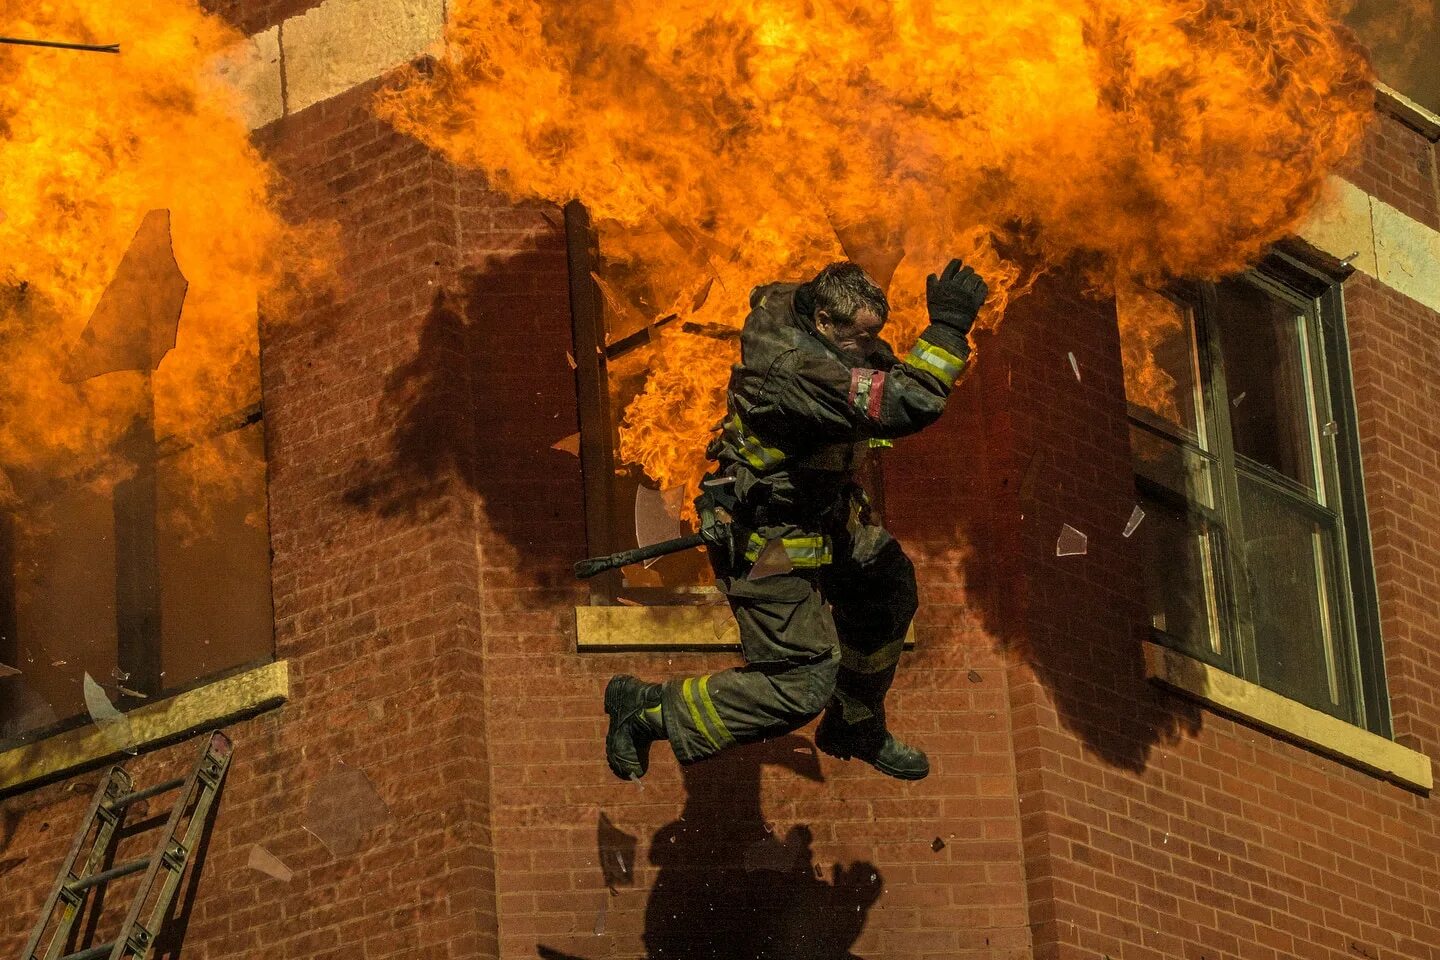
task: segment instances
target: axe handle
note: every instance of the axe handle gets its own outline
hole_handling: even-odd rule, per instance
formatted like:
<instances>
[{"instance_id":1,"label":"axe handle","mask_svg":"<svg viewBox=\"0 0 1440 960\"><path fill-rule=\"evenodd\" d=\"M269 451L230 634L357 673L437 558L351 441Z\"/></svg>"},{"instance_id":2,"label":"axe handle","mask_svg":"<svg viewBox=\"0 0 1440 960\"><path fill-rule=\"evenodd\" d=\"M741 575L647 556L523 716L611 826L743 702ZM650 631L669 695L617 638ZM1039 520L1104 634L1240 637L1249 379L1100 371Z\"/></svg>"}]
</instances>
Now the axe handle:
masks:
<instances>
[{"instance_id":1,"label":"axe handle","mask_svg":"<svg viewBox=\"0 0 1440 960\"><path fill-rule=\"evenodd\" d=\"M705 541L698 532L686 536L660 542L643 547L599 557L585 559L573 565L576 579L587 579L609 570L656 558L702 545Z\"/></svg>"}]
</instances>

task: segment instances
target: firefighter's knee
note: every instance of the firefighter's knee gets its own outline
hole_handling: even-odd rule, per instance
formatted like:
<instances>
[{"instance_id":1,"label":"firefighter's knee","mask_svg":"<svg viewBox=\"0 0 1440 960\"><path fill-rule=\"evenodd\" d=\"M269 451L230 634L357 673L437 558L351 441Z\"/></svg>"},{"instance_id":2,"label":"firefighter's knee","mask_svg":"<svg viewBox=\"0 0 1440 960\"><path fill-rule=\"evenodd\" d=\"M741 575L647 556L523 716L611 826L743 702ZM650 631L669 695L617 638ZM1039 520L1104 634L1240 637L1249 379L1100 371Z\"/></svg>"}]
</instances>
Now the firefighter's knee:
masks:
<instances>
[{"instance_id":1,"label":"firefighter's knee","mask_svg":"<svg viewBox=\"0 0 1440 960\"><path fill-rule=\"evenodd\" d=\"M834 694L839 668L839 659L828 658L793 668L796 674L792 702L797 721L802 724L819 715L825 708Z\"/></svg>"}]
</instances>

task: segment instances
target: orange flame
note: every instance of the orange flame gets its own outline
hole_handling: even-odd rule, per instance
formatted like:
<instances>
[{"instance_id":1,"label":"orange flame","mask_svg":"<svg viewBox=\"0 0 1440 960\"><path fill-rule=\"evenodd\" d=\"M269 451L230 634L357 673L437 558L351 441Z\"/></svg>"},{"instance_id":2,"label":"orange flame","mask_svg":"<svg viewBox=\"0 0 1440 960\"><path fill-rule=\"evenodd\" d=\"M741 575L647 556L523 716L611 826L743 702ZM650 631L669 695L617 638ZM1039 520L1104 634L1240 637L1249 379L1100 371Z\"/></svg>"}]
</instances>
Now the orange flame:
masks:
<instances>
[{"instance_id":1,"label":"orange flame","mask_svg":"<svg viewBox=\"0 0 1440 960\"><path fill-rule=\"evenodd\" d=\"M461 164L486 169L496 185L517 196L584 201L595 219L607 265L637 312L736 326L750 286L775 279L800 279L845 253L865 264L900 259L891 287L893 344L904 349L924 324L923 277L957 255L976 265L995 291L981 324L995 324L1032 275L1001 254L1019 250L1048 268L1079 259L1092 286L1108 291L1118 277L1151 284L1175 276L1217 277L1246 266L1307 215L1330 172L1361 135L1372 110L1371 72L1361 49L1321 0L1017 0L1002 3L925 0L761 0L651 4L546 0L456 0L434 76L416 71L379 99L380 114ZM732 345L669 326L657 333L648 383L625 412L620 452L664 488L696 482L709 429L719 419Z\"/></svg>"},{"instance_id":2,"label":"orange flame","mask_svg":"<svg viewBox=\"0 0 1440 960\"><path fill-rule=\"evenodd\" d=\"M116 3L37 4L0 0L0 35L121 44L120 56L13 46L0 47L0 247L0 344L4 345L5 376L0 381L0 472L37 471L82 475L88 470L114 477L105 460L119 432L134 418L143 386L137 373L112 373L77 384L62 383L63 365L148 210L169 209L174 254L190 286L175 347L153 375L156 434L184 436L258 400L257 298L281 287L284 276L319 269L294 255L303 245L273 206L274 174L251 145L237 93L220 78L218 58L242 38L217 18L204 14L192 0ZM182 458L192 476L225 483L234 469L221 454L199 448Z\"/></svg>"}]
</instances>

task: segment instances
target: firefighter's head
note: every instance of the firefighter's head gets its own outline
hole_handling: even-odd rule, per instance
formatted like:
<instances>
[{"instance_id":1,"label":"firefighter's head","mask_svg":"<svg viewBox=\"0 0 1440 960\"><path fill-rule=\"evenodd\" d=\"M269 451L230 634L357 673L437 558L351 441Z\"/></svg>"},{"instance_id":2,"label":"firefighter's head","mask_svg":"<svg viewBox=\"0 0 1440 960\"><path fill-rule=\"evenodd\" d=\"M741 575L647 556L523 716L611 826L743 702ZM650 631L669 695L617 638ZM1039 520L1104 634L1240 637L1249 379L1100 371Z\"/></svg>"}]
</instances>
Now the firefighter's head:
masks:
<instances>
[{"instance_id":1,"label":"firefighter's head","mask_svg":"<svg viewBox=\"0 0 1440 960\"><path fill-rule=\"evenodd\" d=\"M804 294L797 297L803 310L806 306L817 331L844 352L861 357L867 356L875 349L879 335L888 319L889 305L884 293L862 268L850 261L840 261L828 265L803 287Z\"/></svg>"}]
</instances>

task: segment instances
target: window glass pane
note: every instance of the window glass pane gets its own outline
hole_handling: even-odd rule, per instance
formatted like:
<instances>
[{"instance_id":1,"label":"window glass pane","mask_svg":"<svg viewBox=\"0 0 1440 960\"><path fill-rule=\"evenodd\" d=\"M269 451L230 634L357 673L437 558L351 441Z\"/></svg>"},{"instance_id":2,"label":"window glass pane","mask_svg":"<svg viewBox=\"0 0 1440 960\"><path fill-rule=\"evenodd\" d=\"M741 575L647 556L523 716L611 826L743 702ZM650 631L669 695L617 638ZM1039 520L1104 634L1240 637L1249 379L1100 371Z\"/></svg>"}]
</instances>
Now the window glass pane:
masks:
<instances>
[{"instance_id":1,"label":"window glass pane","mask_svg":"<svg viewBox=\"0 0 1440 960\"><path fill-rule=\"evenodd\" d=\"M1213 554L1218 546L1220 532L1191 510L1141 494L1141 506L1146 516L1134 533L1141 546L1146 582L1146 599L1151 625L1179 649L1203 659L1214 661L1225 653L1219 634L1219 589L1214 577Z\"/></svg>"},{"instance_id":2,"label":"window glass pane","mask_svg":"<svg viewBox=\"0 0 1440 960\"><path fill-rule=\"evenodd\" d=\"M1304 313L1298 309L1245 281L1229 280L1217 285L1217 319L1230 412L1235 452L1280 473L1309 490L1318 492L1314 460L1315 428L1308 371Z\"/></svg>"},{"instance_id":3,"label":"window glass pane","mask_svg":"<svg viewBox=\"0 0 1440 960\"><path fill-rule=\"evenodd\" d=\"M1243 549L1260 684L1312 707L1352 720L1334 642L1337 633L1328 559L1333 545L1333 531L1293 498L1242 474L1238 478L1245 537Z\"/></svg>"},{"instance_id":4,"label":"window glass pane","mask_svg":"<svg viewBox=\"0 0 1440 960\"><path fill-rule=\"evenodd\" d=\"M1167 439L1142 426L1131 423L1131 449L1137 474L1158 484L1187 500L1211 509L1215 508L1214 483L1215 463L1204 454Z\"/></svg>"},{"instance_id":5,"label":"window glass pane","mask_svg":"<svg viewBox=\"0 0 1440 960\"><path fill-rule=\"evenodd\" d=\"M10 541L9 568L0 572L0 590L7 591L15 635L2 642L8 664L24 672L8 680L0 706L0 723L8 736L86 713L81 684L86 671L100 683L110 683L117 663L117 629L113 507L108 492L80 486L57 494L7 523Z\"/></svg>"},{"instance_id":6,"label":"window glass pane","mask_svg":"<svg viewBox=\"0 0 1440 960\"><path fill-rule=\"evenodd\" d=\"M161 585L162 689L171 691L230 668L268 659L273 655L273 640L262 423L256 423L205 442L162 461L157 471L158 530L157 538Z\"/></svg>"},{"instance_id":7,"label":"window glass pane","mask_svg":"<svg viewBox=\"0 0 1440 960\"><path fill-rule=\"evenodd\" d=\"M1133 413L1193 444L1207 448L1199 389L1199 371L1193 314L1189 307L1154 292L1140 288L1122 288L1117 294L1116 305L1121 344L1126 396Z\"/></svg>"}]
</instances>

